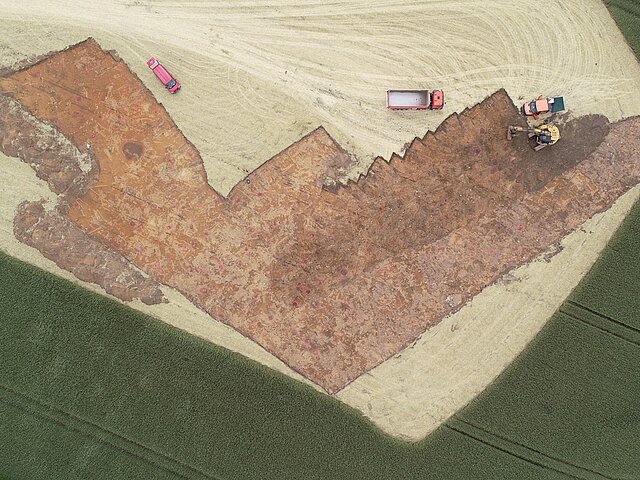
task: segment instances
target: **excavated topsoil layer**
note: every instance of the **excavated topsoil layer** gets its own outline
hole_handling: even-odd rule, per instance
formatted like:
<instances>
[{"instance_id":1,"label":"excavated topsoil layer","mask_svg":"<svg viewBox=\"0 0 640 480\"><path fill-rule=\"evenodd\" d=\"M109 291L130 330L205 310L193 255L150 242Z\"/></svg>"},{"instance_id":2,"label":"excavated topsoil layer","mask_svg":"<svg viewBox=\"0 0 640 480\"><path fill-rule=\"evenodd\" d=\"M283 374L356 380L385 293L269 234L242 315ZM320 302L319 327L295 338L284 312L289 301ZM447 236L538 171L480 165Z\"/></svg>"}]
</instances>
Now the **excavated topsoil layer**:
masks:
<instances>
[{"instance_id":1,"label":"excavated topsoil layer","mask_svg":"<svg viewBox=\"0 0 640 480\"><path fill-rule=\"evenodd\" d=\"M14 232L19 241L38 249L45 257L54 261L58 266L71 272L80 280L101 285L106 292L125 301L138 299L147 304L155 304L166 301L156 281L150 278L146 278L139 272L121 255L84 232L65 217L54 211L48 213L40 202L25 202L19 206L14 223Z\"/></svg>"},{"instance_id":2,"label":"excavated topsoil layer","mask_svg":"<svg viewBox=\"0 0 640 480\"><path fill-rule=\"evenodd\" d=\"M100 168L95 183L69 202L68 218L83 230L120 253L156 280L174 287L213 316L235 328L332 393L414 341L423 332L508 271L539 254L598 211L606 210L620 195L640 181L640 119L635 118L609 125L604 117L590 116L573 120L563 127L563 139L555 146L534 154L524 134L507 142L506 126L525 123L505 91L499 91L472 109L448 118L438 130L412 142L403 158L376 159L365 178L341 186L338 176L350 163L350 158L321 127L259 167L224 198L209 187L200 156L148 91L124 65L89 40L25 69L0 79L0 88L36 117L49 123L76 145L87 145Z\"/></svg>"},{"instance_id":3,"label":"excavated topsoil layer","mask_svg":"<svg viewBox=\"0 0 640 480\"><path fill-rule=\"evenodd\" d=\"M6 95L0 95L0 148L7 155L21 158L35 170L37 176L46 182L51 190L58 195L57 212L48 212L40 202L25 202L19 207L14 220L14 234L18 240L39 250L44 256L72 273L81 280L98 284L107 292L125 301L139 299L147 304L157 304L166 301L156 281L143 275L123 256L83 231L59 214L67 209L69 201L74 201L95 183L99 170L98 165L85 146L77 147L50 125L42 122L22 109L20 104Z\"/></svg>"}]
</instances>

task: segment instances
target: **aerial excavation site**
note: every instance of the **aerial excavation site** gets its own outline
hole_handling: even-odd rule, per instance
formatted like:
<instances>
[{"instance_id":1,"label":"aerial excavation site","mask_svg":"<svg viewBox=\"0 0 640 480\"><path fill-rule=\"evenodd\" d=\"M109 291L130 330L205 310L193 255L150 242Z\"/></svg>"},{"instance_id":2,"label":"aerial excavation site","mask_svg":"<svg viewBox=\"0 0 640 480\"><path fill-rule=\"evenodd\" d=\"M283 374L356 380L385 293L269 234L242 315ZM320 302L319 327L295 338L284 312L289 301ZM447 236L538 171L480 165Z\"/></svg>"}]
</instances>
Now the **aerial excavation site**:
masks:
<instances>
[{"instance_id":1,"label":"aerial excavation site","mask_svg":"<svg viewBox=\"0 0 640 480\"><path fill-rule=\"evenodd\" d=\"M640 351L640 6L632 0L575 0L543 4L531 0L319 1L164 1L0 0L0 479L64 479L575 479L640 478Z\"/></svg>"}]
</instances>

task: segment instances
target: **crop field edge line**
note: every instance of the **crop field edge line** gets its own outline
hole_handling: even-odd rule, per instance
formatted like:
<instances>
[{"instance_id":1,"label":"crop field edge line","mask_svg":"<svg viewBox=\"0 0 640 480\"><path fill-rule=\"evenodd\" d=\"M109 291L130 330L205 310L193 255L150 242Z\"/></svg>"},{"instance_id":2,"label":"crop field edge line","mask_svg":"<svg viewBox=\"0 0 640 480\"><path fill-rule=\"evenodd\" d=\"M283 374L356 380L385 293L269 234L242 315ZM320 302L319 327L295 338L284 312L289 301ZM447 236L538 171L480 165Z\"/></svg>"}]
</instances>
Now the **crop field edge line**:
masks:
<instances>
[{"instance_id":1,"label":"crop field edge line","mask_svg":"<svg viewBox=\"0 0 640 480\"><path fill-rule=\"evenodd\" d=\"M534 465L547 469L581 480L613 480L613 479L599 472L575 465L568 462L551 456L497 434L479 426L454 416L444 425L448 428L498 450L518 458ZM545 459L554 465L544 463Z\"/></svg>"},{"instance_id":2,"label":"crop field edge line","mask_svg":"<svg viewBox=\"0 0 640 480\"><path fill-rule=\"evenodd\" d=\"M603 0L603 4L619 30L622 34L627 45L640 64L640 30L632 31L625 26L628 20L620 13L625 13L635 19L640 19L640 13L637 13L630 8L627 4L628 2L623 3L618 0Z\"/></svg>"},{"instance_id":3,"label":"crop field edge line","mask_svg":"<svg viewBox=\"0 0 640 480\"><path fill-rule=\"evenodd\" d=\"M571 320L588 326L595 330L605 333L640 348L640 334L637 339L627 337L629 331L630 331L637 335L637 333L632 329L623 324L615 322L608 322L606 323L596 317L596 319L577 316L575 313L567 312L562 306L558 313L558 314L563 315Z\"/></svg>"},{"instance_id":4,"label":"crop field edge line","mask_svg":"<svg viewBox=\"0 0 640 480\"><path fill-rule=\"evenodd\" d=\"M640 16L640 7L638 8L638 12L635 11L630 7L626 4L624 4L616 0L609 0L608 2L604 2L606 7L612 7L620 10L626 13L628 13L634 16Z\"/></svg>"},{"instance_id":5,"label":"crop field edge line","mask_svg":"<svg viewBox=\"0 0 640 480\"><path fill-rule=\"evenodd\" d=\"M99 443L113 448L152 466L166 471L186 480L192 480L194 472L201 477L212 480L226 480L225 478L205 472L195 467L170 457L149 447L110 430L105 427L49 405L33 397L20 392L0 383L0 401L15 408L22 410L33 416L49 422L57 424L69 430L89 438ZM193 472L182 472L159 462L142 453L146 451L157 456L171 464L172 463L179 467ZM87 431L83 431L81 425L89 429L97 429L99 433ZM71 420L66 422L60 418L56 418L56 413ZM121 442L132 447L130 450L116 443ZM115 437L115 440L102 439L99 435L107 437ZM72 422L76 422L80 425L73 426ZM15 396L13 400L6 397ZM31 402L28 406L24 401ZM140 452L134 452L137 448Z\"/></svg>"},{"instance_id":6,"label":"crop field edge line","mask_svg":"<svg viewBox=\"0 0 640 480\"><path fill-rule=\"evenodd\" d=\"M479 445L484 445L495 451L512 456L514 458L522 460L524 464L529 464L538 468L547 468L549 467L543 464L539 464L525 457L520 454L509 451L509 449L504 449L492 444L489 442L483 442L481 438L476 438L472 435L468 435L463 429L457 430L454 425L453 429L450 425L448 430L456 432L456 434L462 435L469 439L473 440ZM39 272L43 274L48 277L56 278L69 286L85 292L89 291L85 289L76 285L72 282L68 280L58 277L53 274L35 266L11 256L4 253L4 260L2 255L0 253L0 265L4 261L16 265L26 267L30 272L34 270ZM640 219L640 201L638 201L627 217L629 220L631 216ZM568 317L565 313L560 310L556 312L559 315L564 315ZM607 258L600 261L603 262L611 261L611 258ZM98 297L96 298L103 298L98 295L92 292L88 292ZM570 475L563 472L558 472L562 475ZM162 322L155 322L154 320L154 324L160 325ZM560 320L555 323L560 324L563 322ZM633 236L632 232L630 235L628 231L625 234ZM634 240L634 245L637 245L637 240ZM598 263L591 268L597 268ZM448 425L444 423L443 427L447 427ZM617 231L618 232L622 231L620 227ZM556 471L555 469L551 469L548 471ZM572 478L582 478L580 477L574 477ZM626 219L625 223L629 221ZM566 303L569 300L565 300ZM591 477L585 477L588 479ZM219 480L223 480L221 477ZM116 302L117 305L121 305L119 304ZM143 314L145 317L147 316ZM576 324L579 322L575 322Z\"/></svg>"},{"instance_id":7,"label":"crop field edge line","mask_svg":"<svg viewBox=\"0 0 640 480\"><path fill-rule=\"evenodd\" d=\"M611 322L624 328L632 331L635 333L640 334L640 329L615 319L583 305L575 301L571 300L565 300L563 307L568 304L570 306L586 312L592 316L597 317L605 321Z\"/></svg>"}]
</instances>

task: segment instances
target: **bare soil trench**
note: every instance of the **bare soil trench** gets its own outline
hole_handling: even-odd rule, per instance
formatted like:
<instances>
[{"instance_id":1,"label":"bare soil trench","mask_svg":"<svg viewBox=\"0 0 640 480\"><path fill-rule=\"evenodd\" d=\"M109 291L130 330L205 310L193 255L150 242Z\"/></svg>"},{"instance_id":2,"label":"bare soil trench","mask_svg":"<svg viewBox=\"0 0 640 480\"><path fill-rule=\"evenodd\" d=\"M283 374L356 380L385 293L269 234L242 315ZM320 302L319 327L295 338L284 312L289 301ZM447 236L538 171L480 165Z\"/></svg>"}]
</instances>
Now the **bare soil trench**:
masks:
<instances>
[{"instance_id":1,"label":"bare soil trench","mask_svg":"<svg viewBox=\"0 0 640 480\"><path fill-rule=\"evenodd\" d=\"M541 152L533 152L524 136L509 142L505 134L507 125L525 122L503 89L469 110L451 116L434 132L412 142L403 158L377 159L364 177L343 187L338 178L349 168L351 159L322 128L314 131L255 170L225 198L210 188L200 155L126 65L89 40L0 79L0 89L36 118L48 124L96 161L86 173L70 165L59 170L90 178L62 190L59 212L89 236L117 252L157 282L174 287L206 312L252 339L309 379L332 394L399 351L502 275L538 255L597 212L606 210L617 198L640 181L640 167L633 153L640 145L637 117L610 125L604 116L576 117L564 125L562 142ZM4 129L5 153L21 156L58 189L56 173L33 162L50 142L32 142L18 129ZM44 210L25 206L17 213L16 236L43 251L52 237L39 233L39 223L49 230L66 224L44 221L33 213ZM87 251L73 236L58 236L64 246L48 256L66 269L75 250ZM102 269L107 279L121 278L106 268ZM18 139L23 143L20 150L10 150Z\"/></svg>"}]
</instances>

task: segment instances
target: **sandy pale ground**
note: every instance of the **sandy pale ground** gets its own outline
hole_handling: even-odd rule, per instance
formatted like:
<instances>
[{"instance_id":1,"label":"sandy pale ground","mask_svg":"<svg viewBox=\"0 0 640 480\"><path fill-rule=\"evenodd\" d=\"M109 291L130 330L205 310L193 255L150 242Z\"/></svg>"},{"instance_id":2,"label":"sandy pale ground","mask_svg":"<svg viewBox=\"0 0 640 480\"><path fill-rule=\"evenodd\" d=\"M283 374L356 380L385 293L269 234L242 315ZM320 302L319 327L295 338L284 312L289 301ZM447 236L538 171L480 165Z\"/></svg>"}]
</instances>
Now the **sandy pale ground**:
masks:
<instances>
[{"instance_id":1,"label":"sandy pale ground","mask_svg":"<svg viewBox=\"0 0 640 480\"><path fill-rule=\"evenodd\" d=\"M449 114L474 104L504 86L515 101L543 94L565 94L567 107L576 115L601 112L613 120L640 113L640 68L600 0L576 0L544 4L546 22L538 21L539 2L532 0L452 0L357 0L338 2L311 0L238 1L78 0L0 0L0 66L55 49L60 49L93 35L104 48L114 49L149 86L203 156L211 184L223 194L250 171L320 124L347 150L355 155L363 169L376 154L388 157L415 136L434 128ZM387 88L429 88L444 87L448 103L442 112L390 112L383 107ZM183 90L174 97L167 93L146 67L145 60L153 54L159 57L183 84Z\"/></svg>"},{"instance_id":2,"label":"sandy pale ground","mask_svg":"<svg viewBox=\"0 0 640 480\"><path fill-rule=\"evenodd\" d=\"M593 264L613 233L640 195L640 185L622 196L608 212L594 216L561 242L562 250L547 262L541 256L536 261L514 270L501 281L485 289L463 308L423 334L412 346L357 379L336 395L342 401L360 410L386 432L410 440L418 440L432 431L471 400L500 374L503 369L516 357L558 308L567 296Z\"/></svg>"},{"instance_id":3,"label":"sandy pale ground","mask_svg":"<svg viewBox=\"0 0 640 480\"><path fill-rule=\"evenodd\" d=\"M387 158L415 136L435 127L449 114L474 104L503 86L516 102L542 94L563 94L572 114L603 113L613 120L640 113L640 68L600 0L578 0L545 4L545 22L538 22L539 2L531 0L446 0L355 0L347 2L304 1L201 1L105 0L97 3L83 0L0 0L0 68L93 36L104 48L116 50L165 106L177 124L201 152L212 186L224 194L251 170L320 124L341 144L354 154L362 171L378 153ZM424 335L417 344L347 387L338 397L363 411L388 433L413 440L426 434L485 387L534 335L586 271L628 207L637 190L606 214L596 217L585 230L568 238L566 248L549 263L535 263L518 271L518 281L489 288L464 309ZM15 208L23 199L52 198L48 188L21 161L0 156L0 249L67 278L72 278L34 250L16 242L10 230ZM300 379L282 363L228 327L212 320L176 292L163 288L171 304L149 307L137 302L132 306ZM388 112L384 107L384 93L387 88L445 88L448 103L442 112ZM168 95L143 63L151 54L158 56L184 85L177 96Z\"/></svg>"}]
</instances>

